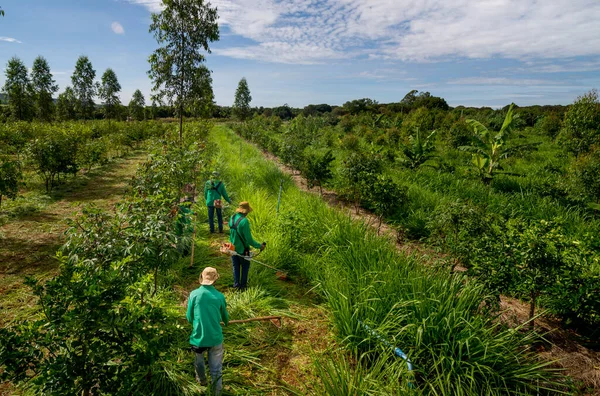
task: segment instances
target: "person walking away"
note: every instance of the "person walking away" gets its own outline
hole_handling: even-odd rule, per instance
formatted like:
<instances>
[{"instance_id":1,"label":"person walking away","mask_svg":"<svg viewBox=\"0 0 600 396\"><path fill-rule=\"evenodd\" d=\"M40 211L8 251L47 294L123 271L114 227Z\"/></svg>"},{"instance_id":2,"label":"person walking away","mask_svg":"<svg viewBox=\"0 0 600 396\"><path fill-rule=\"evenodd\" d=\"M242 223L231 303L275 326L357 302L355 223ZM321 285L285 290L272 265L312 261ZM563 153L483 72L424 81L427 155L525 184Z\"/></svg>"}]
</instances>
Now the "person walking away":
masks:
<instances>
[{"instance_id":1,"label":"person walking away","mask_svg":"<svg viewBox=\"0 0 600 396\"><path fill-rule=\"evenodd\" d=\"M229 222L230 232L230 241L234 246L236 253L245 256L250 256L250 246L264 251L266 243L260 244L253 239L250 229L250 223L246 217L252 210L248 202L243 201L236 210L236 214L232 216ZM244 290L247 286L248 274L250 265L250 261L237 255L232 255L232 263L234 279L234 287L240 290Z\"/></svg>"},{"instance_id":2,"label":"person walking away","mask_svg":"<svg viewBox=\"0 0 600 396\"><path fill-rule=\"evenodd\" d=\"M222 198L226 200L231 205L231 201L227 193L225 186L221 180L219 180L219 173L215 171L212 174L211 179L206 182L204 190L204 193L208 210L208 219L211 233L215 233L214 224L214 215L216 210L219 234L223 232L222 203Z\"/></svg>"},{"instance_id":3,"label":"person walking away","mask_svg":"<svg viewBox=\"0 0 600 396\"><path fill-rule=\"evenodd\" d=\"M194 197L187 194L181 201L177 208L177 219L175 229L178 242L178 250L183 256L187 256L190 252L191 247L191 243L190 239L194 231L194 228L192 222L192 217L194 213L191 206L194 202Z\"/></svg>"},{"instance_id":4,"label":"person walking away","mask_svg":"<svg viewBox=\"0 0 600 396\"><path fill-rule=\"evenodd\" d=\"M227 326L229 321L229 316L224 295L215 289L214 284L219 277L217 270L211 267L205 267L200 277L200 287L191 292L188 300L187 315L188 322L192 324L192 331L189 341L192 349L195 353L195 366L196 378L200 384L204 386L208 384L205 367L204 352L207 351L208 364L211 380L211 387L215 395L220 395L222 391L222 366L224 349L223 344L223 334L220 322Z\"/></svg>"}]
</instances>

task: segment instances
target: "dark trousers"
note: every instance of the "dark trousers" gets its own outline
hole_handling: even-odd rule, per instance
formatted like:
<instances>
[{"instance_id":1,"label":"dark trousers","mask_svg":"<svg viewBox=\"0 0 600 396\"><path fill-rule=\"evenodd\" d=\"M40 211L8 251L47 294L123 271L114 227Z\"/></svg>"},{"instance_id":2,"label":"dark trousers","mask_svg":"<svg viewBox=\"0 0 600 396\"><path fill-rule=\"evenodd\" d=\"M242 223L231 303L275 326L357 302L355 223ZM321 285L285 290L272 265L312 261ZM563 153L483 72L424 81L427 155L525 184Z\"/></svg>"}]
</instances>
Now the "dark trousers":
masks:
<instances>
[{"instance_id":1,"label":"dark trousers","mask_svg":"<svg viewBox=\"0 0 600 396\"><path fill-rule=\"evenodd\" d=\"M214 222L214 216L215 208L216 210L218 224L218 228L219 232L223 232L223 227L222 208L216 208L214 206L208 206L208 220L210 228L210 232L212 233L215 231Z\"/></svg>"},{"instance_id":2,"label":"dark trousers","mask_svg":"<svg viewBox=\"0 0 600 396\"><path fill-rule=\"evenodd\" d=\"M232 262L234 281L234 288L237 288L241 290L245 289L247 286L248 274L250 265L250 261L242 258L242 257L234 255L232 258Z\"/></svg>"}]
</instances>

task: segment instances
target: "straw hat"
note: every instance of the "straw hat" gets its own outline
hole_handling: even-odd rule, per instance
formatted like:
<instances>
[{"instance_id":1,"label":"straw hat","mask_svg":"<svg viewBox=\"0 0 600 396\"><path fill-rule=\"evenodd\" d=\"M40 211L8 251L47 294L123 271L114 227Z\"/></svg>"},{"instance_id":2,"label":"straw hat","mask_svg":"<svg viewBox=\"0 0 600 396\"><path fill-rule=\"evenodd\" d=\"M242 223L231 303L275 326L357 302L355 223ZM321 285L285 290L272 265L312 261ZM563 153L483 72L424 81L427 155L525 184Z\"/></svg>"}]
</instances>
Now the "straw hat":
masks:
<instances>
[{"instance_id":1,"label":"straw hat","mask_svg":"<svg viewBox=\"0 0 600 396\"><path fill-rule=\"evenodd\" d=\"M200 278L200 284L203 285L213 285L215 282L219 277L219 275L216 269L212 267L206 267L203 271Z\"/></svg>"},{"instance_id":2,"label":"straw hat","mask_svg":"<svg viewBox=\"0 0 600 396\"><path fill-rule=\"evenodd\" d=\"M220 173L217 171L213 171L212 173L212 177L216 177L215 178L220 176Z\"/></svg>"},{"instance_id":3,"label":"straw hat","mask_svg":"<svg viewBox=\"0 0 600 396\"><path fill-rule=\"evenodd\" d=\"M251 212L254 209L252 209L247 201L242 201L244 202L240 202L239 206L236 210L237 213L247 214Z\"/></svg>"}]
</instances>

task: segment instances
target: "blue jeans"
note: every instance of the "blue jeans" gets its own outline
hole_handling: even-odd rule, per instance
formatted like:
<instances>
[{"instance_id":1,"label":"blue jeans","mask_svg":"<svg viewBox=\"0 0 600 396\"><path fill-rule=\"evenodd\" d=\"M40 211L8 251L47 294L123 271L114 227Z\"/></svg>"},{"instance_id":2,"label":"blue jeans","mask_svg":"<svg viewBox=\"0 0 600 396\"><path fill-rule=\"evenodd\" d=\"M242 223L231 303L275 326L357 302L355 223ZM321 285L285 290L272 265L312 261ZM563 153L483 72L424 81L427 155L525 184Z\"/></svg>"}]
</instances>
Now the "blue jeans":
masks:
<instances>
[{"instance_id":1,"label":"blue jeans","mask_svg":"<svg viewBox=\"0 0 600 396\"><path fill-rule=\"evenodd\" d=\"M242 257L234 255L232 258L232 262L234 281L234 287L242 290L247 287L248 274L250 265L250 261L242 258ZM241 279L240 276L240 268L241 270Z\"/></svg>"},{"instance_id":2,"label":"blue jeans","mask_svg":"<svg viewBox=\"0 0 600 396\"><path fill-rule=\"evenodd\" d=\"M208 206L208 220L210 228L210 233L214 233L215 229L214 228L214 216L215 208L216 210L218 225L218 229L221 234L223 231L223 227L222 208L216 208L214 206Z\"/></svg>"},{"instance_id":3,"label":"blue jeans","mask_svg":"<svg viewBox=\"0 0 600 396\"><path fill-rule=\"evenodd\" d=\"M211 380L211 387L215 395L220 395L222 390L222 372L224 348L222 344L212 347L207 350L208 354L208 363ZM195 369L197 378L201 384L207 382L204 355L203 353L195 353Z\"/></svg>"}]
</instances>

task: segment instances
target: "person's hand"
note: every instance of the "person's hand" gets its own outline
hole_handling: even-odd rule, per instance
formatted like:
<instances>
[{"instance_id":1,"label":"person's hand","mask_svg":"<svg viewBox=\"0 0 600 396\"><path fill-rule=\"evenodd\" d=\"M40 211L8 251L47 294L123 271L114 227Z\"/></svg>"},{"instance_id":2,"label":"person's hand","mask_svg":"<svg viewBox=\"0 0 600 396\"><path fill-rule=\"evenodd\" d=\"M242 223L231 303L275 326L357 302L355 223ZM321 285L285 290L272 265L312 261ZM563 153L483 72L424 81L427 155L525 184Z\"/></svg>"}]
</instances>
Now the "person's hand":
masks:
<instances>
[{"instance_id":1,"label":"person's hand","mask_svg":"<svg viewBox=\"0 0 600 396\"><path fill-rule=\"evenodd\" d=\"M260 251L263 251L264 250L266 246L266 242L263 242L260 248Z\"/></svg>"}]
</instances>

